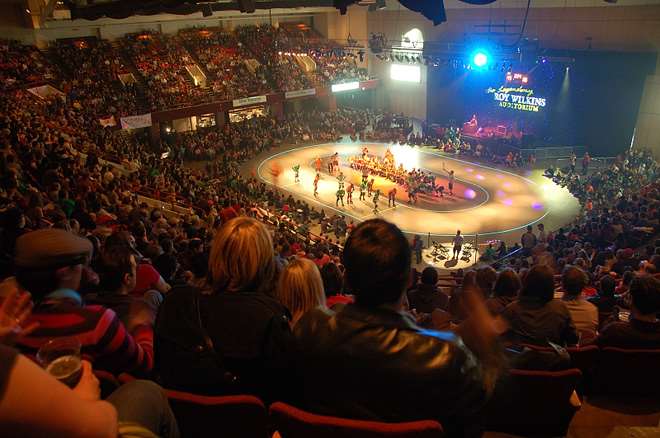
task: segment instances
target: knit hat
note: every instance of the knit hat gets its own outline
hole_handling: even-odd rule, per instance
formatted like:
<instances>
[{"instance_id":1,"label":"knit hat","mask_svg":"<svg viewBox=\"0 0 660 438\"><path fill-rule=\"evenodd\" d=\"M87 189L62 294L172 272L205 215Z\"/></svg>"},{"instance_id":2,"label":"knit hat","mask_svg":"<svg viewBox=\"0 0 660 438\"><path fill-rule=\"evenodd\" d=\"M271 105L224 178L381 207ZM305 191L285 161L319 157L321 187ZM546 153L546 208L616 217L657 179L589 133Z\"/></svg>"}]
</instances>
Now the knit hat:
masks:
<instances>
[{"instance_id":1,"label":"knit hat","mask_svg":"<svg viewBox=\"0 0 660 438\"><path fill-rule=\"evenodd\" d=\"M74 234L61 229L43 229L24 234L17 239L15 262L16 266L22 268L57 268L79 264L83 264L92 253L92 245L90 241Z\"/></svg>"}]
</instances>

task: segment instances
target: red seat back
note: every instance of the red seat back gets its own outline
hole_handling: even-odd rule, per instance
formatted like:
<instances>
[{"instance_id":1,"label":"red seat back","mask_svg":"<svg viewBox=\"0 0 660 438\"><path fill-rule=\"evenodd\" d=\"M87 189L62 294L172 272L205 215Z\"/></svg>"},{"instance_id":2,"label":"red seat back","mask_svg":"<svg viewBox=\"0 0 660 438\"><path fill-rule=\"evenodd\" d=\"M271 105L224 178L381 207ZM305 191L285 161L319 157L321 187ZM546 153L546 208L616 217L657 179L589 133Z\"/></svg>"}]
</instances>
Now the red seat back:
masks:
<instances>
[{"instance_id":1,"label":"red seat back","mask_svg":"<svg viewBox=\"0 0 660 438\"><path fill-rule=\"evenodd\" d=\"M400 423L388 423L348 419L312 414L281 402L277 402L270 406L270 414L276 428L283 438L415 438L437 438L443 436L441 424L436 421L428 420Z\"/></svg>"},{"instance_id":2,"label":"red seat back","mask_svg":"<svg viewBox=\"0 0 660 438\"><path fill-rule=\"evenodd\" d=\"M569 425L575 413L579 408L570 402L571 397L577 386L582 374L577 368L567 370L550 372L542 371L511 370L510 375L501 381L492 398L482 412L481 422L486 430L502 432L518 435L549 436L562 436L566 434Z\"/></svg>"},{"instance_id":3,"label":"red seat back","mask_svg":"<svg viewBox=\"0 0 660 438\"><path fill-rule=\"evenodd\" d=\"M604 347L600 353L599 360L594 370L593 383L593 392L599 394L610 395L657 396L660 392L660 350L638 349L624 349L612 347Z\"/></svg>"},{"instance_id":4,"label":"red seat back","mask_svg":"<svg viewBox=\"0 0 660 438\"><path fill-rule=\"evenodd\" d=\"M204 396L170 390L166 390L169 402L177 420L182 437L190 438L212 437L235 438L265 438L267 434L267 418L265 406L257 397L245 395L225 396Z\"/></svg>"}]
</instances>

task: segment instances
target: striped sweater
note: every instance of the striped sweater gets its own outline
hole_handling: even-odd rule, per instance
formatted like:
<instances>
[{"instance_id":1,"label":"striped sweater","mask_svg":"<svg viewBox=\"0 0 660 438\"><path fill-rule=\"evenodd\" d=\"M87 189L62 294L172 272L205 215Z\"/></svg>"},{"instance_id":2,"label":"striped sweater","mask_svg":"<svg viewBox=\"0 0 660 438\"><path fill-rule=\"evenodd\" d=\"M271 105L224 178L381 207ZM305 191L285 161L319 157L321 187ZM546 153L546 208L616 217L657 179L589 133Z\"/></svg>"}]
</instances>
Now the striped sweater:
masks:
<instances>
[{"instance_id":1,"label":"striped sweater","mask_svg":"<svg viewBox=\"0 0 660 438\"><path fill-rule=\"evenodd\" d=\"M40 322L39 328L29 336L21 340L18 346L23 352L34 357L39 347L52 338L75 336L81 341L83 358L91 361L96 369L104 370L114 374L125 372L141 376L147 376L153 368L153 327L146 325L141 325L129 333L113 310L99 305L81 305L65 298L44 302L35 307L28 324L34 321Z\"/></svg>"}]
</instances>

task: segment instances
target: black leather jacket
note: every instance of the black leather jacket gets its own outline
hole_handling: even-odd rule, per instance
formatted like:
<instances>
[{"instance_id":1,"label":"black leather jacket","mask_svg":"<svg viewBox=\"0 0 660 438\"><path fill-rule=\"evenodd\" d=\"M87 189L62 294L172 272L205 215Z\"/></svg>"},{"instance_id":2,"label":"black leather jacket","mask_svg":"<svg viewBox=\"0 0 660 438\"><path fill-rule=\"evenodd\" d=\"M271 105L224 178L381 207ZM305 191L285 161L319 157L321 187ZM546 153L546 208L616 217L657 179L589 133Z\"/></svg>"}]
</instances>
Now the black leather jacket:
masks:
<instances>
[{"instance_id":1,"label":"black leather jacket","mask_svg":"<svg viewBox=\"0 0 660 438\"><path fill-rule=\"evenodd\" d=\"M486 396L478 363L459 337L451 333L426 330L417 327L410 316L386 308L368 309L350 303L338 313L327 310L315 310L305 315L296 325L294 332L298 345L296 367L303 384L301 404L312 412L343 417L395 422L423 419L438 419L449 432L459 430L484 403Z\"/></svg>"}]
</instances>

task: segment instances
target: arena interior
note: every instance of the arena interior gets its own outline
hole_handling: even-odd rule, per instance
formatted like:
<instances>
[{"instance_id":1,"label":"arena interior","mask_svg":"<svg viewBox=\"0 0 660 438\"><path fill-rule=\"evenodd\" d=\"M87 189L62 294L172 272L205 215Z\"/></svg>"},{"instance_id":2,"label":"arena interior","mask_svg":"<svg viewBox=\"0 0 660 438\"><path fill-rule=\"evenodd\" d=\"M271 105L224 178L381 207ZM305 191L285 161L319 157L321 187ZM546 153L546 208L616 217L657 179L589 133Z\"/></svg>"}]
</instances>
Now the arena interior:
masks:
<instances>
[{"instance_id":1,"label":"arena interior","mask_svg":"<svg viewBox=\"0 0 660 438\"><path fill-rule=\"evenodd\" d=\"M660 437L660 12L659 0L6 0L0 8L0 437L122 437L325 438L554 437L587 438Z\"/></svg>"}]
</instances>

